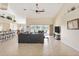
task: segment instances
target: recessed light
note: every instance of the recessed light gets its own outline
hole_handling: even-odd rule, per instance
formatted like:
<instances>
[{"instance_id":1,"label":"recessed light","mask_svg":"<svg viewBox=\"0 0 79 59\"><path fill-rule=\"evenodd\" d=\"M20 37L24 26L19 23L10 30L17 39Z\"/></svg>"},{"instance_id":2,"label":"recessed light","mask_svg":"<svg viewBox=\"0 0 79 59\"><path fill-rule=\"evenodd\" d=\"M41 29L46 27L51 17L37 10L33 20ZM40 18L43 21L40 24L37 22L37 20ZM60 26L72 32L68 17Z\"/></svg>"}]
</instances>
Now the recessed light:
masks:
<instances>
[{"instance_id":1,"label":"recessed light","mask_svg":"<svg viewBox=\"0 0 79 59\"><path fill-rule=\"evenodd\" d=\"M27 9L24 9L25 12Z\"/></svg>"}]
</instances>

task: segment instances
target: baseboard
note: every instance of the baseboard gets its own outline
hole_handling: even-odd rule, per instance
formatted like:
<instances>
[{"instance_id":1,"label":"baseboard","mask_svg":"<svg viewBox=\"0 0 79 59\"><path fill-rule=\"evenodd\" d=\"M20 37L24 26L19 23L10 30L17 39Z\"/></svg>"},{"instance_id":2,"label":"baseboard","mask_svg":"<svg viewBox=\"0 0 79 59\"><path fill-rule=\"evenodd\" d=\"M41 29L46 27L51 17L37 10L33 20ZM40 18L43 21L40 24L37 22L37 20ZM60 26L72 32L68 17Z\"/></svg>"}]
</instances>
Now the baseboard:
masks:
<instances>
[{"instance_id":1,"label":"baseboard","mask_svg":"<svg viewBox=\"0 0 79 59\"><path fill-rule=\"evenodd\" d=\"M69 44L65 43L62 39L61 41L62 43L70 47L75 50L79 51L79 49L74 47Z\"/></svg>"}]
</instances>

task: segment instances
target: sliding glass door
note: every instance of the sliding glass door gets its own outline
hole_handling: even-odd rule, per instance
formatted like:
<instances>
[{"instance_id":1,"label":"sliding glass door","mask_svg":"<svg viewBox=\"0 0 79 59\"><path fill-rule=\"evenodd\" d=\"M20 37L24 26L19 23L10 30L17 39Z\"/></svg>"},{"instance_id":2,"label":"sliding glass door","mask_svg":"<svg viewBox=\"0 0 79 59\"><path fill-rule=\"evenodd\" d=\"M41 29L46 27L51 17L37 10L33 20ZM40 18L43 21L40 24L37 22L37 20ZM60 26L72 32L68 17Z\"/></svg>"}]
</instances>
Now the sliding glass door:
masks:
<instances>
[{"instance_id":1,"label":"sliding glass door","mask_svg":"<svg viewBox=\"0 0 79 59\"><path fill-rule=\"evenodd\" d=\"M31 25L31 32L34 33L38 33L40 31L44 31L44 33L49 33L49 25Z\"/></svg>"}]
</instances>

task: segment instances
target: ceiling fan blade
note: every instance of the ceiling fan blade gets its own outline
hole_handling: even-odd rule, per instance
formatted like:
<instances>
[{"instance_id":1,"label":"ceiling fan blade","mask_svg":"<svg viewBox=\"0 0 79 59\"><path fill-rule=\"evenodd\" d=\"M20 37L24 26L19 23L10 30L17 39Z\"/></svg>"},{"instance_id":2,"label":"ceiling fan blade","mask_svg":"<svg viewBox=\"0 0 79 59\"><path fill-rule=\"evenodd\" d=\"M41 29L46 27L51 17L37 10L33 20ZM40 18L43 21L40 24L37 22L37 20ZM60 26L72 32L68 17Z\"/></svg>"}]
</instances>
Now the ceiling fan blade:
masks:
<instances>
[{"instance_id":1,"label":"ceiling fan blade","mask_svg":"<svg viewBox=\"0 0 79 59\"><path fill-rule=\"evenodd\" d=\"M41 9L38 7L38 3L36 3L36 9L30 9L28 10L33 11L37 13L41 12L45 12L45 9ZM29 9L24 9L24 11L25 11Z\"/></svg>"},{"instance_id":2,"label":"ceiling fan blade","mask_svg":"<svg viewBox=\"0 0 79 59\"><path fill-rule=\"evenodd\" d=\"M38 12L46 12L43 10L36 10L35 12L37 13Z\"/></svg>"},{"instance_id":3,"label":"ceiling fan blade","mask_svg":"<svg viewBox=\"0 0 79 59\"><path fill-rule=\"evenodd\" d=\"M36 10L39 12L45 12L45 10Z\"/></svg>"}]
</instances>

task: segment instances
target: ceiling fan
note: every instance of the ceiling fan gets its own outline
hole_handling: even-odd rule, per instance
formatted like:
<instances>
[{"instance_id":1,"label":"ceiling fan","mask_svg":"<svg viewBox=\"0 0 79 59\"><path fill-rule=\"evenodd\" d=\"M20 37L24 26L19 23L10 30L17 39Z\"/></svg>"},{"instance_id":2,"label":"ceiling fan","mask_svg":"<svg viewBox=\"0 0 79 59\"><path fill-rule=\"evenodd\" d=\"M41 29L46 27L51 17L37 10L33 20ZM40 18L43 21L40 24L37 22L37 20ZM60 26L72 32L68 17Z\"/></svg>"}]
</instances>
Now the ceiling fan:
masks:
<instances>
[{"instance_id":1,"label":"ceiling fan","mask_svg":"<svg viewBox=\"0 0 79 59\"><path fill-rule=\"evenodd\" d=\"M45 9L40 9L38 4L37 2L35 6L37 7L33 10L33 11L37 13L44 12L45 12ZM24 11L26 10L28 9L24 9Z\"/></svg>"},{"instance_id":2,"label":"ceiling fan","mask_svg":"<svg viewBox=\"0 0 79 59\"><path fill-rule=\"evenodd\" d=\"M40 9L38 5L38 3L36 3L36 7L37 9L35 11L36 13L41 12L45 12L45 10L44 9Z\"/></svg>"}]
</instances>

